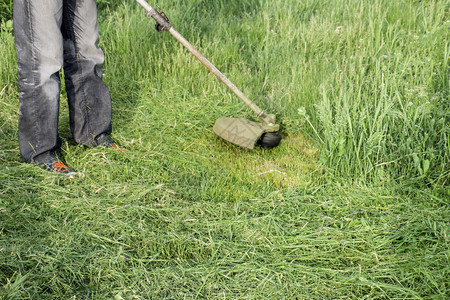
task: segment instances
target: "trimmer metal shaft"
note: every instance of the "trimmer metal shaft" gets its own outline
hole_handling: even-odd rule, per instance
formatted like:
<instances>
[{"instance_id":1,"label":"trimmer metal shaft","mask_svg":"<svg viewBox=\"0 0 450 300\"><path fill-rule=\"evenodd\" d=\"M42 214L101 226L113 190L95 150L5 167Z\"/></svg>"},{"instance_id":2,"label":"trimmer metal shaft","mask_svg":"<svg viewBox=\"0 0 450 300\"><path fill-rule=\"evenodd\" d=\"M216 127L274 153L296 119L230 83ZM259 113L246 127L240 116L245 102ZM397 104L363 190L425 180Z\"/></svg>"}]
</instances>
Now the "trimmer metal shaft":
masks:
<instances>
[{"instance_id":1,"label":"trimmer metal shaft","mask_svg":"<svg viewBox=\"0 0 450 300\"><path fill-rule=\"evenodd\" d=\"M171 34L187 49L206 67L222 82L239 98L263 121L267 131L278 131L279 127L275 122L275 116L267 114L255 104L241 91L222 73L207 59L188 41L177 31L173 27L164 16L161 15L156 9L151 6L144 0L136 0L147 12L146 16L152 18L163 28Z\"/></svg>"}]
</instances>

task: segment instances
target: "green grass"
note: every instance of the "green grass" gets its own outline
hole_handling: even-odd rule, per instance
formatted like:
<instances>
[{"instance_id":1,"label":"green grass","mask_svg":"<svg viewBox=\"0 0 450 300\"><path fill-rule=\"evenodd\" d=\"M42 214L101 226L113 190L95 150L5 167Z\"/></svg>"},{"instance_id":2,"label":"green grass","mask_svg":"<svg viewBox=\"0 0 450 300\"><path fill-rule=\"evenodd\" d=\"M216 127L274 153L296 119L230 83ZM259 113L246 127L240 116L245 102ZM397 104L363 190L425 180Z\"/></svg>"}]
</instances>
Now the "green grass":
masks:
<instances>
[{"instance_id":1,"label":"green grass","mask_svg":"<svg viewBox=\"0 0 450 300\"><path fill-rule=\"evenodd\" d=\"M106 54L105 79L113 95L114 137L126 149L122 152L105 149L86 149L75 144L69 130L66 97L62 92L60 127L64 156L69 165L83 174L75 179L60 178L21 161L17 143L18 98L14 42L10 20L10 0L1 4L0 59L0 211L0 299L148 299L152 298L291 299L354 298L361 299L444 299L450 297L449 193L450 114L449 99L449 1L304 1L200 0L196 1L163 1L159 3L170 17L173 25L255 102L268 111L276 114L282 128L283 140L277 149L248 151L229 144L214 135L211 127L220 115L253 118L252 113L168 34L158 34L138 4L100 1L101 45Z\"/></svg>"}]
</instances>

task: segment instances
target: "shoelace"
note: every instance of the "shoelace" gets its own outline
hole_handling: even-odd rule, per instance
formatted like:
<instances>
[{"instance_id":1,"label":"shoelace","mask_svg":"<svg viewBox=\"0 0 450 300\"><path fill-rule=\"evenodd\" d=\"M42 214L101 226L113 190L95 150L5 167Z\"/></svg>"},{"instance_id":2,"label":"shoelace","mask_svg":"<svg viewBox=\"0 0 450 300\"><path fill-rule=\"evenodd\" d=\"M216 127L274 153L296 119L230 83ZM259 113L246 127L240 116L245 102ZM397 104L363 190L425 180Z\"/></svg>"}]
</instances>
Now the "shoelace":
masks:
<instances>
[{"instance_id":1,"label":"shoelace","mask_svg":"<svg viewBox=\"0 0 450 300\"><path fill-rule=\"evenodd\" d=\"M56 172L68 172L69 170L69 169L63 162L59 161L52 163L52 167L54 168Z\"/></svg>"},{"instance_id":2,"label":"shoelace","mask_svg":"<svg viewBox=\"0 0 450 300\"><path fill-rule=\"evenodd\" d=\"M119 146L116 144L114 144L109 147L112 149L116 149L114 150L122 151L123 149Z\"/></svg>"}]
</instances>

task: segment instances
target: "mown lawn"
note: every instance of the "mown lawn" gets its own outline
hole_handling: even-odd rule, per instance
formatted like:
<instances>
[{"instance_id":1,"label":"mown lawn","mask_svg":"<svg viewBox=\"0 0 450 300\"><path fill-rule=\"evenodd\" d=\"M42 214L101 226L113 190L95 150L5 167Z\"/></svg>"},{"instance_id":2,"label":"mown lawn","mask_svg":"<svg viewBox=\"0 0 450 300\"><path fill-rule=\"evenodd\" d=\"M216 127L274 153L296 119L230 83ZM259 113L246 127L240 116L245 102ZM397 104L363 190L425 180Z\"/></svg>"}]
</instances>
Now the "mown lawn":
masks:
<instances>
[{"instance_id":1,"label":"mown lawn","mask_svg":"<svg viewBox=\"0 0 450 300\"><path fill-rule=\"evenodd\" d=\"M450 106L449 101L449 1L403 1L192 0L159 2L177 29L256 103L278 117L283 137L280 146L271 150L238 148L215 136L211 127L221 115L254 119L252 113L167 33L158 34L137 3L99 1L102 47L107 57L103 75L114 99L114 137L125 150L87 149L74 143L69 128L65 91L61 96L60 130L65 161L82 175L72 178L58 177L21 161L17 141L18 97L14 43L7 1L1 4L0 62L0 299L217 299L311 299L336 298L373 299L446 299L450 296L449 203Z\"/></svg>"}]
</instances>

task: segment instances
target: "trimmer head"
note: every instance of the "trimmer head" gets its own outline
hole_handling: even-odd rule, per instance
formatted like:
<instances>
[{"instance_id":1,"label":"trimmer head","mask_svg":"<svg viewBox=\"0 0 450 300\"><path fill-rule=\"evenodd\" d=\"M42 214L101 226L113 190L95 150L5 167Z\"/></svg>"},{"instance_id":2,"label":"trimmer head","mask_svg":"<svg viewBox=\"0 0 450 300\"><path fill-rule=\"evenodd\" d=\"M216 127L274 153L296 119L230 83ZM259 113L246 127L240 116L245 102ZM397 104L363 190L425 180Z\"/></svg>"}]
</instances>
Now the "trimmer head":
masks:
<instances>
[{"instance_id":1,"label":"trimmer head","mask_svg":"<svg viewBox=\"0 0 450 300\"><path fill-rule=\"evenodd\" d=\"M270 149L277 146L281 140L281 135L276 131L280 130L278 125L268 126L263 123L260 123L248 120L244 118L237 118L221 117L216 122L213 129L216 135L236 145L250 149L254 149L255 145L259 144L266 149Z\"/></svg>"}]
</instances>

